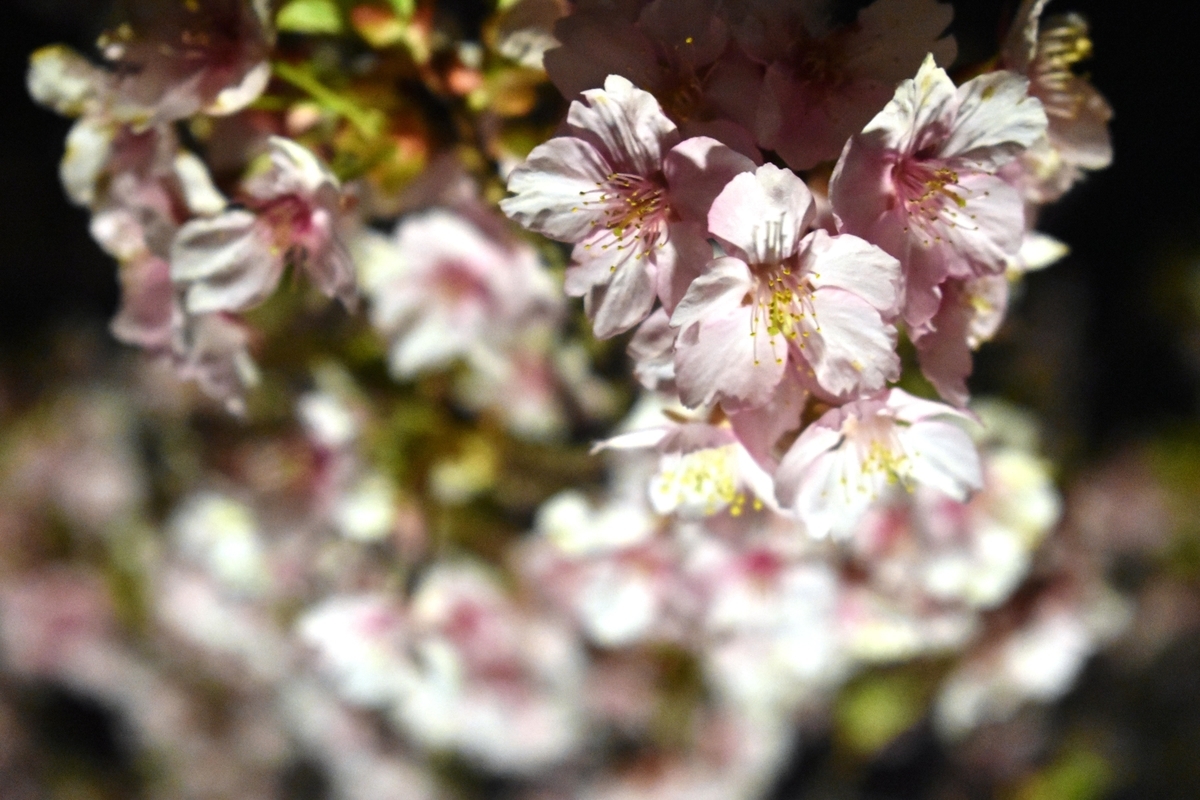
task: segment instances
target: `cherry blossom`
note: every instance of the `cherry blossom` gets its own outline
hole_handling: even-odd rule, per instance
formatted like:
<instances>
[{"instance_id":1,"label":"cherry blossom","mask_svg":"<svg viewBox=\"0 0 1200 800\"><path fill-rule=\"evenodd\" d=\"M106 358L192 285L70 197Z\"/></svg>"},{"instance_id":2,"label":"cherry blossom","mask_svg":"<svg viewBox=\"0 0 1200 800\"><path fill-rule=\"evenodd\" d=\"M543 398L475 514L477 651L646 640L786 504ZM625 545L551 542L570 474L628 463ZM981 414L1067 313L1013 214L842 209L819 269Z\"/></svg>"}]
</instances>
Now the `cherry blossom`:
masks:
<instances>
[{"instance_id":1,"label":"cherry blossom","mask_svg":"<svg viewBox=\"0 0 1200 800\"><path fill-rule=\"evenodd\" d=\"M1075 74L1074 67L1091 56L1092 48L1086 20L1078 14L1070 13L1041 22L1041 15L1048 0L1025 0L1020 7L1001 52L1001 65L1030 79L1029 94L1042 102L1049 123L1045 135L1003 173L1020 187L1030 202L1045 203L1057 199L1088 171L1103 169L1112 162L1112 146L1107 126L1113 115L1110 105L1085 77Z\"/></svg>"},{"instance_id":2,"label":"cherry blossom","mask_svg":"<svg viewBox=\"0 0 1200 800\"><path fill-rule=\"evenodd\" d=\"M296 625L300 641L313 649L319 669L336 685L339 693L355 704L384 707L391 703L402 689L405 649L408 628L403 608L395 599L381 593L353 595L333 595L303 613Z\"/></svg>"},{"instance_id":3,"label":"cherry blossom","mask_svg":"<svg viewBox=\"0 0 1200 800\"><path fill-rule=\"evenodd\" d=\"M838 641L837 616L841 586L833 566L818 558L805 558L759 543L737 552L720 546L704 558L704 584L708 592L704 624L712 640L704 652L706 670L720 693L758 720L779 720L805 702L831 689L844 678L848 665Z\"/></svg>"},{"instance_id":4,"label":"cherry blossom","mask_svg":"<svg viewBox=\"0 0 1200 800\"><path fill-rule=\"evenodd\" d=\"M649 498L654 510L661 514L677 514L684 518L702 517L725 511L737 517L749 509L761 509L765 503L774 507L773 484L770 476L741 444L730 425L699 418L691 420L673 413L658 424L625 432L597 444L593 451L605 449L626 450L653 448L660 457L658 469L649 484Z\"/></svg>"},{"instance_id":5,"label":"cherry blossom","mask_svg":"<svg viewBox=\"0 0 1200 800\"><path fill-rule=\"evenodd\" d=\"M144 349L150 357L163 359L172 365L180 380L194 381L204 393L221 403L229 412L240 415L245 412L244 392L258 383L259 372L249 352L250 333L243 324L224 314L188 315L183 308L177 287L171 282L169 262L148 253L143 253L124 262L121 267L122 300L120 309L110 324L111 331L118 340Z\"/></svg>"},{"instance_id":6,"label":"cherry blossom","mask_svg":"<svg viewBox=\"0 0 1200 800\"><path fill-rule=\"evenodd\" d=\"M959 603L978 609L994 608L1008 598L1028 572L1034 551L1058 520L1062 504L1043 463L1028 452L1012 446L986 449L982 458L983 489L965 504L927 486L917 486L912 493L898 494L871 509L853 533L852 543L855 554L877 588L895 596L919 595L944 603Z\"/></svg>"},{"instance_id":7,"label":"cherry blossom","mask_svg":"<svg viewBox=\"0 0 1200 800\"><path fill-rule=\"evenodd\" d=\"M775 477L778 499L784 507L794 510L813 537L848 535L870 505L890 487L927 485L961 502L983 485L978 453L966 431L943 418L966 418L960 411L935 402L918 399L896 388L877 396L852 402L826 412L802 433L783 458Z\"/></svg>"},{"instance_id":8,"label":"cherry blossom","mask_svg":"<svg viewBox=\"0 0 1200 800\"><path fill-rule=\"evenodd\" d=\"M834 27L814 3L753 4L753 10L737 27L739 38L753 58L767 65L756 121L756 132L760 146L777 152L793 169L807 169L838 156L847 138L856 133L889 101L898 82L912 76L928 52L945 67L955 60L956 46L952 36L940 38L954 14L951 5L930 0L878 0L860 11L854 25Z\"/></svg>"},{"instance_id":9,"label":"cherry blossom","mask_svg":"<svg viewBox=\"0 0 1200 800\"><path fill-rule=\"evenodd\" d=\"M550 275L531 247L522 242L497 240L462 216L448 210L434 209L403 218L390 238L364 230L354 243L363 289L370 298L372 323L391 339L389 361L392 372L403 379L429 369L447 366L456 357L488 363L491 352L502 353L513 346L520 330L538 319L553 321L560 314L562 302Z\"/></svg>"},{"instance_id":10,"label":"cherry blossom","mask_svg":"<svg viewBox=\"0 0 1200 800\"><path fill-rule=\"evenodd\" d=\"M502 211L527 229L575 245L565 287L569 295L583 297L597 336L607 338L635 326L649 315L657 296L670 311L713 251L705 238L704 222L713 198L733 175L753 169L752 161L714 140L701 137L681 141L677 127L664 114L652 95L633 86L627 79L613 74L606 79L605 88L585 91L584 102L572 102L566 123L571 135L556 138L534 149L526 162L511 173L508 185L514 196L501 201Z\"/></svg>"},{"instance_id":11,"label":"cherry blossom","mask_svg":"<svg viewBox=\"0 0 1200 800\"><path fill-rule=\"evenodd\" d=\"M934 723L949 740L960 738L981 724L1008 720L1027 702L1051 702L1068 691L1090 657L1104 644L1116 636L1130 621L1132 614L1127 601L1104 586L1061 586L1039 598L1029 617L1021 626L1001 637L982 643L946 680L934 704Z\"/></svg>"},{"instance_id":12,"label":"cherry blossom","mask_svg":"<svg viewBox=\"0 0 1200 800\"><path fill-rule=\"evenodd\" d=\"M680 331L676 349L676 379L684 402L691 407L718 401L728 410L764 405L789 370L798 370L812 385L835 397L877 390L899 375L899 361L894 352L896 331L890 323L898 298L899 265L891 256L853 235L831 236L821 229L804 236L815 214L810 192L796 175L769 164L733 178L713 203L708 226L729 255L711 261L689 288L670 320Z\"/></svg>"},{"instance_id":13,"label":"cherry blossom","mask_svg":"<svg viewBox=\"0 0 1200 800\"><path fill-rule=\"evenodd\" d=\"M260 0L198 0L192 3L178 2L140 4L131 8L132 18L100 39L102 54L112 66L110 109L122 119L168 121L185 118L195 113L230 114L243 108L260 95L270 77L268 55L273 39L267 6Z\"/></svg>"},{"instance_id":14,"label":"cherry blossom","mask_svg":"<svg viewBox=\"0 0 1200 800\"><path fill-rule=\"evenodd\" d=\"M312 152L291 140L273 136L269 144L270 168L245 183L246 208L230 208L213 217L192 219L179 230L171 247L171 279L184 287L186 310L193 314L221 311L240 311L262 303L273 293L289 263L304 271L323 293L353 307L357 297L352 262L337 233L341 194L339 181Z\"/></svg>"},{"instance_id":15,"label":"cherry blossom","mask_svg":"<svg viewBox=\"0 0 1200 800\"><path fill-rule=\"evenodd\" d=\"M832 178L830 197L842 231L864 237L901 260L906 281L904 319L913 327L928 322L937 311L941 295L940 284L950 276L964 278L1001 272L1020 247L1026 227L1021 195L995 171L1037 141L1046 130L1046 116L1039 101L1026 95L1027 81L1009 72L993 72L974 78L956 89L949 76L928 56L914 79L903 81L885 109L847 143Z\"/></svg>"},{"instance_id":16,"label":"cherry blossom","mask_svg":"<svg viewBox=\"0 0 1200 800\"><path fill-rule=\"evenodd\" d=\"M613 496L596 505L578 492L566 491L549 499L538 512L535 537L520 553L520 568L542 595L564 610L590 640L603 647L621 647L644 641L679 640L682 611L688 607L689 593L681 574L679 549L667 538L657 535L658 522L644 505Z\"/></svg>"},{"instance_id":17,"label":"cherry blossom","mask_svg":"<svg viewBox=\"0 0 1200 800\"><path fill-rule=\"evenodd\" d=\"M620 75L656 97L666 115L678 125L684 138L708 135L761 164L752 131L762 67L750 60L732 40L717 0L656 0L624 12L600 5L581 9L559 21L554 32L561 45L545 54L547 74L565 97L572 99L590 89L601 88L609 74Z\"/></svg>"},{"instance_id":18,"label":"cherry blossom","mask_svg":"<svg viewBox=\"0 0 1200 800\"><path fill-rule=\"evenodd\" d=\"M470 759L499 772L520 773L541 770L569 755L579 744L581 720L578 707L579 655L575 642L555 625L521 613L483 569L464 564L442 563L425 575L409 604L412 659L409 683L393 708L393 717L413 738L428 748L454 748Z\"/></svg>"},{"instance_id":19,"label":"cherry blossom","mask_svg":"<svg viewBox=\"0 0 1200 800\"><path fill-rule=\"evenodd\" d=\"M192 3L176 2L130 5L126 10L134 16L99 38L105 64L99 67L66 46L50 45L32 54L27 83L33 98L67 116L78 116L130 126L138 132L198 114L227 115L240 111L260 96L270 77L268 54L274 35L268 23L269 11L261 0L198 0Z\"/></svg>"}]
</instances>

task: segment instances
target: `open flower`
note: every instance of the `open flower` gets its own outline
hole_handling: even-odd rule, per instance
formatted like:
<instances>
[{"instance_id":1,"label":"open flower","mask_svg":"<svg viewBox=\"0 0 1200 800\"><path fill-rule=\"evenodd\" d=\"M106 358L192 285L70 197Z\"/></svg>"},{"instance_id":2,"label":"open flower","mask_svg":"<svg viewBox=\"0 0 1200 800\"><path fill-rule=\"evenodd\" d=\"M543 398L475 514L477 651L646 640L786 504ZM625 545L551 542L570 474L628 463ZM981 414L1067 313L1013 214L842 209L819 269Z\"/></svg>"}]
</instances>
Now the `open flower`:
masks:
<instances>
[{"instance_id":1,"label":"open flower","mask_svg":"<svg viewBox=\"0 0 1200 800\"><path fill-rule=\"evenodd\" d=\"M486 353L500 353L512 346L520 329L537 319L552 320L559 316L561 301L550 275L531 247L521 241L505 242L493 238L462 216L448 210L434 209L403 219L390 239L365 231L356 241L362 284L371 298L373 323L392 339L389 364L394 375L407 378L427 369L447 366L454 358L475 358L485 363L491 360Z\"/></svg>"},{"instance_id":2,"label":"open flower","mask_svg":"<svg viewBox=\"0 0 1200 800\"><path fill-rule=\"evenodd\" d=\"M168 122L200 113L227 114L240 110L259 96L270 78L269 51L274 40L265 5L257 0L197 0L188 2L138 4L130 7L131 19L101 39L102 54L112 64L111 107L119 118Z\"/></svg>"},{"instance_id":3,"label":"open flower","mask_svg":"<svg viewBox=\"0 0 1200 800\"><path fill-rule=\"evenodd\" d=\"M623 647L646 641L678 641L690 594L680 570L681 553L676 541L658 532L659 520L648 511L639 497L635 502L613 496L597 507L577 491L569 490L552 497L538 511L535 536L519 551L520 570L543 598L566 614L594 644L604 647Z\"/></svg>"},{"instance_id":4,"label":"open flower","mask_svg":"<svg viewBox=\"0 0 1200 800\"><path fill-rule=\"evenodd\" d=\"M927 322L938 310L941 283L948 277L970 277L1001 272L1020 247L1025 229L1024 207L1018 191L994 172L1043 136L1047 119L1040 103L1026 94L1027 80L1008 72L989 72L956 88L948 76L928 56L915 78L902 82L888 106L848 142L832 177L830 197L842 231L863 237L900 259L906 277L905 320L913 326Z\"/></svg>"},{"instance_id":5,"label":"open flower","mask_svg":"<svg viewBox=\"0 0 1200 800\"><path fill-rule=\"evenodd\" d=\"M1032 562L1032 554L1059 518L1061 502L1043 463L1029 453L1016 447L986 448L982 459L984 487L965 504L928 487L919 486L911 493L896 493L889 501L873 507L854 531L852 546L859 562L876 587L893 597L921 598L978 609L994 608L1006 601L1024 578Z\"/></svg>"},{"instance_id":6,"label":"open flower","mask_svg":"<svg viewBox=\"0 0 1200 800\"><path fill-rule=\"evenodd\" d=\"M821 559L801 557L761 543L737 549L714 544L702 561L700 579L708 595L703 622L708 638L703 654L705 670L717 693L760 720L772 721L787 717L803 702L844 680L848 666L838 641L837 616L841 588L836 569Z\"/></svg>"},{"instance_id":7,"label":"open flower","mask_svg":"<svg viewBox=\"0 0 1200 800\"><path fill-rule=\"evenodd\" d=\"M838 156L847 138L859 131L890 99L898 82L913 75L926 53L933 52L939 64L948 65L955 59L956 48L953 36L940 37L953 16L952 6L932 0L878 0L860 11L855 24L831 30L827 21L816 17L812 7L821 4L788 3L762 4L739 26L740 37L753 57L767 64L757 115L757 135L760 146L777 152L793 169L808 169Z\"/></svg>"},{"instance_id":8,"label":"open flower","mask_svg":"<svg viewBox=\"0 0 1200 800\"><path fill-rule=\"evenodd\" d=\"M188 313L244 310L262 303L274 292L288 263L306 272L326 296L339 298L349 308L356 300L353 264L335 231L341 198L340 183L311 151L283 137L270 138L270 170L246 182L246 208L231 208L213 217L193 219L180 229L171 247L171 279L185 286L185 303Z\"/></svg>"},{"instance_id":9,"label":"open flower","mask_svg":"<svg viewBox=\"0 0 1200 800\"><path fill-rule=\"evenodd\" d=\"M240 111L256 99L266 87L271 74L268 57L273 38L265 6L257 0L198 0L191 2L131 4L125 8L133 17L100 38L101 53L109 68L100 68L66 46L54 45L40 49L32 55L27 85L35 100L67 116L83 116L131 126L138 131L186 118L195 114L226 115Z\"/></svg>"},{"instance_id":10,"label":"open flower","mask_svg":"<svg viewBox=\"0 0 1200 800\"><path fill-rule=\"evenodd\" d=\"M1087 22L1077 14L1069 14L1047 20L1044 25L1039 22L1047 0L1024 0L1002 49L1001 63L1005 68L1026 76L1030 79L1029 93L1040 100L1047 114L1048 124L1045 137L1033 145L1005 174L1017 183L1031 202L1044 203L1057 199L1079 179L1085 170L1103 169L1112 162L1112 146L1108 128L1113 111L1103 96L1084 77L1074 74L1075 65L1089 58L1092 51Z\"/></svg>"},{"instance_id":11,"label":"open flower","mask_svg":"<svg viewBox=\"0 0 1200 800\"><path fill-rule=\"evenodd\" d=\"M652 505L659 514L676 513L686 518L703 517L727 510L734 516L740 516L747 508L760 509L765 503L774 507L773 484L769 475L739 441L734 431L727 422L723 424L702 420L665 419L662 424L630 431L598 443L595 449L655 449L659 455L659 469L650 480L649 497Z\"/></svg>"},{"instance_id":12,"label":"open flower","mask_svg":"<svg viewBox=\"0 0 1200 800\"><path fill-rule=\"evenodd\" d=\"M709 216L709 230L719 238L729 255L711 261L689 288L670 320L681 331L676 347L676 380L684 403L692 407L719 401L728 411L766 404L788 370L798 370L804 379L832 396L874 391L899 375L899 362L894 350L896 331L890 323L898 298L899 265L893 257L853 235L831 236L821 229L804 236L815 215L811 192L795 174L769 164L735 177L714 201Z\"/></svg>"},{"instance_id":13,"label":"open flower","mask_svg":"<svg viewBox=\"0 0 1200 800\"><path fill-rule=\"evenodd\" d=\"M634 87L627 79L614 75L607 77L604 89L584 91L585 102L572 102L567 121L571 135L556 138L534 149L525 163L510 174L509 189L516 195L500 202L503 212L526 228L557 240L576 244L564 284L568 295L585 297L585 307L598 337L607 338L635 326L649 315L657 297L672 310L691 279L712 256L703 225L712 200L733 175L753 169L753 162L714 140L701 137L680 142L679 132L650 94Z\"/></svg>"},{"instance_id":14,"label":"open flower","mask_svg":"<svg viewBox=\"0 0 1200 800\"><path fill-rule=\"evenodd\" d=\"M711 136L760 163L761 159L752 131L763 67L750 60L732 41L718 0L655 0L639 7L621 11L602 5L580 8L556 23L554 33L561 45L545 54L545 65L549 76L565 97L572 99L587 90L601 87L609 74L620 75L655 96L667 116L678 125L684 137Z\"/></svg>"},{"instance_id":15,"label":"open flower","mask_svg":"<svg viewBox=\"0 0 1200 800\"><path fill-rule=\"evenodd\" d=\"M776 474L777 496L782 505L794 510L814 537L845 534L852 530L869 506L891 486L927 485L960 502L983 485L978 452L967 433L944 417L966 418L963 413L939 403L919 399L895 388L872 398L856 401L827 412L803 431L784 457Z\"/></svg>"},{"instance_id":16,"label":"open flower","mask_svg":"<svg viewBox=\"0 0 1200 800\"><path fill-rule=\"evenodd\" d=\"M484 570L466 565L443 563L427 572L414 594L408 612L411 633L407 685L393 707L394 720L417 742L432 749L454 748L471 760L498 772L516 774L539 771L569 755L580 744L581 722L578 693L580 658L576 643L561 628L520 612Z\"/></svg>"}]
</instances>

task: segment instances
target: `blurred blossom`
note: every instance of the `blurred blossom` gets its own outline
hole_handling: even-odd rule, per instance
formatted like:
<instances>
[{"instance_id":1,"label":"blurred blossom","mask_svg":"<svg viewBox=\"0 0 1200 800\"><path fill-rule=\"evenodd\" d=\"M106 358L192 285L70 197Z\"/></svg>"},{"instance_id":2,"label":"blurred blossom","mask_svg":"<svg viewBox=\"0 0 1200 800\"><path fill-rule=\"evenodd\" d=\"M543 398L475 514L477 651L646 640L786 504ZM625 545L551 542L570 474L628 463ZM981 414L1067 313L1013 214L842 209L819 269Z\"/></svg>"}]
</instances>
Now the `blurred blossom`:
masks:
<instances>
[{"instance_id":1,"label":"blurred blossom","mask_svg":"<svg viewBox=\"0 0 1200 800\"><path fill-rule=\"evenodd\" d=\"M181 554L193 560L232 592L254 595L266 591L271 583L259 525L252 510L244 504L217 493L202 493L190 499L176 512L172 526Z\"/></svg>"},{"instance_id":2,"label":"blurred blossom","mask_svg":"<svg viewBox=\"0 0 1200 800\"><path fill-rule=\"evenodd\" d=\"M1086 661L1103 644L1117 634L1128 621L1129 611L1125 601L1105 590L1094 596L1069 599L1065 604L1050 598L1039 607L1028 622L998 641L985 646L947 679L935 706L935 722L946 736L957 737L983 723L1007 720L1027 701L1049 702L1059 698L1069 689Z\"/></svg>"}]
</instances>

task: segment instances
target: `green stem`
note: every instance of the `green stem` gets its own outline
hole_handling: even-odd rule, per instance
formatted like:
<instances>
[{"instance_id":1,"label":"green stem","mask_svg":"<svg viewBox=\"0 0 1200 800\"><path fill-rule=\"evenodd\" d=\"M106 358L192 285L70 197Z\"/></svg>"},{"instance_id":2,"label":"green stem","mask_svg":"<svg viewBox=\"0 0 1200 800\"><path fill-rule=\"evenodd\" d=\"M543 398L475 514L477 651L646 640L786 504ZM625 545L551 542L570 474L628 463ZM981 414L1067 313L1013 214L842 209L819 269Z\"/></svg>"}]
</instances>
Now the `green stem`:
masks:
<instances>
[{"instance_id":1,"label":"green stem","mask_svg":"<svg viewBox=\"0 0 1200 800\"><path fill-rule=\"evenodd\" d=\"M276 62L273 66L273 71L278 77L305 92L326 109L345 118L367 138L372 138L378 135L379 129L377 117L321 83L305 68L293 66L284 62Z\"/></svg>"}]
</instances>

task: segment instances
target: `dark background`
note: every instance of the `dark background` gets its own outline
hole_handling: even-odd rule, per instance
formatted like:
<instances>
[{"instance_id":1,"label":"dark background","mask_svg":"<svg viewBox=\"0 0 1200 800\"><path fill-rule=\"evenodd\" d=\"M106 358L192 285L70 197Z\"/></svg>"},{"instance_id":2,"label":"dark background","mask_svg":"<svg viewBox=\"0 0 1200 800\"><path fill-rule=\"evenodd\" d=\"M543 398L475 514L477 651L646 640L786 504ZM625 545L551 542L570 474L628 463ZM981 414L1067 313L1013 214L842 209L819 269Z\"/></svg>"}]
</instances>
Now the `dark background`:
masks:
<instances>
[{"instance_id":1,"label":"dark background","mask_svg":"<svg viewBox=\"0 0 1200 800\"><path fill-rule=\"evenodd\" d=\"M1111 127L1116 156L1112 167L1091 177L1043 215L1041 228L1071 245L1072 255L1047 271L1030 276L1003 335L980 353L974 391L997 391L1035 409L1046 423L1049 451L1067 470L1100 458L1139 437L1196 421L1200 395L1200 61L1196 56L1197 30L1166 7L1099 0L1055 0L1048 12L1081 11L1091 22L1096 57L1085 67L1117 112ZM5 0L0 16L0 102L4 117L0 149L0 367L18 381L35 371L39 354L55 331L65 326L102 330L118 302L114 266L90 240L87 213L67 204L56 175L69 122L31 104L23 85L28 53L45 44L64 41L86 52L103 26L106 0ZM1094 664L1061 711L1069 715L1100 709L1124 721L1133 738L1129 783L1113 796L1133 798L1200 797L1196 744L1200 736L1200 646L1185 642L1139 682L1113 676L1103 663ZM30 723L44 728L41 741L111 766L130 757L112 739L112 720L86 702L49 689L27 704ZM863 798L924 797L946 767L946 755L927 732L917 731L900 750L884 757L860 788ZM959 0L954 28L964 58L987 57L1016 4L1010 0ZM779 797L815 796L813 778L826 772L828 749L819 744L805 751L780 786Z\"/></svg>"}]
</instances>

